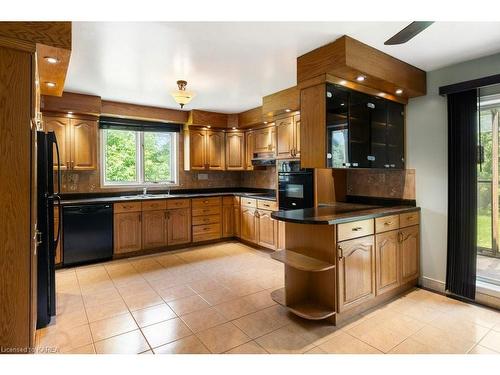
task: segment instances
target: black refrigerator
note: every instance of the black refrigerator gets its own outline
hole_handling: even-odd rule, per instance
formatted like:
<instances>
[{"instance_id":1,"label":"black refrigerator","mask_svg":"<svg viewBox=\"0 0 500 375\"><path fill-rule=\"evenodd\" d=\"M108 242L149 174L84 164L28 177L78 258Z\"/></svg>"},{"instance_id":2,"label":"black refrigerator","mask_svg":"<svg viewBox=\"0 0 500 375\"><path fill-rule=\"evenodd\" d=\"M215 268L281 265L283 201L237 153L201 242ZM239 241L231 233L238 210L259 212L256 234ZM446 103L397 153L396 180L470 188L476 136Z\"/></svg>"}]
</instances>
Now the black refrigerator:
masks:
<instances>
[{"instance_id":1,"label":"black refrigerator","mask_svg":"<svg viewBox=\"0 0 500 375\"><path fill-rule=\"evenodd\" d=\"M37 247L37 328L41 328L46 326L50 323L51 317L56 314L55 273L55 252L60 236L60 227L56 229L57 233L55 233L54 224L54 204L60 204L60 199L59 194L61 177L59 153L56 137L54 132L46 132L37 131L37 186L38 190L37 195L37 226L40 233L39 241ZM57 166L57 176L54 176L54 158ZM56 178L57 183L55 191L54 184L54 177ZM58 210L60 216L62 210Z\"/></svg>"}]
</instances>

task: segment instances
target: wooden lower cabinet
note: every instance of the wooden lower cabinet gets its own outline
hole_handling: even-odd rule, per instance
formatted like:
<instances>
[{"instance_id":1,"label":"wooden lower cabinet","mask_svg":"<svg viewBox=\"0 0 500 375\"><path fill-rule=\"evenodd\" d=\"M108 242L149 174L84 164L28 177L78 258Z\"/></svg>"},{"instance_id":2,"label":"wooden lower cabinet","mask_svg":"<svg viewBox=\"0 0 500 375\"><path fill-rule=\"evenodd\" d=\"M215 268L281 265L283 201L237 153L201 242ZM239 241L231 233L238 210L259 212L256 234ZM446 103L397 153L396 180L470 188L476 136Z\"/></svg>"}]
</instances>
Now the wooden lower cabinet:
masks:
<instances>
[{"instance_id":1,"label":"wooden lower cabinet","mask_svg":"<svg viewBox=\"0 0 500 375\"><path fill-rule=\"evenodd\" d=\"M399 235L399 230L394 230L389 232L381 233L376 235L376 243L375 247L376 251L376 294L379 295L398 287L400 284L400 258Z\"/></svg>"},{"instance_id":2,"label":"wooden lower cabinet","mask_svg":"<svg viewBox=\"0 0 500 375\"><path fill-rule=\"evenodd\" d=\"M272 211L264 210L258 210L257 223L257 235L258 241L257 243L261 246L272 249L277 249L278 243L278 222L274 219L271 216Z\"/></svg>"},{"instance_id":3,"label":"wooden lower cabinet","mask_svg":"<svg viewBox=\"0 0 500 375\"><path fill-rule=\"evenodd\" d=\"M278 249L286 249L286 240L285 242L286 234L286 223L282 221L278 221Z\"/></svg>"},{"instance_id":4,"label":"wooden lower cabinet","mask_svg":"<svg viewBox=\"0 0 500 375\"><path fill-rule=\"evenodd\" d=\"M187 243L191 242L191 208L181 208L177 209L167 210L167 245L175 245Z\"/></svg>"},{"instance_id":5,"label":"wooden lower cabinet","mask_svg":"<svg viewBox=\"0 0 500 375\"><path fill-rule=\"evenodd\" d=\"M120 254L141 250L142 246L142 212L124 212L114 214L114 254Z\"/></svg>"},{"instance_id":6,"label":"wooden lower cabinet","mask_svg":"<svg viewBox=\"0 0 500 375\"><path fill-rule=\"evenodd\" d=\"M240 235L242 239L247 241L257 243L257 220L256 215L257 209L250 207L241 207L241 233Z\"/></svg>"},{"instance_id":7,"label":"wooden lower cabinet","mask_svg":"<svg viewBox=\"0 0 500 375\"><path fill-rule=\"evenodd\" d=\"M142 249L150 249L162 247L167 245L166 214L167 212L164 210L158 210L154 211L142 211Z\"/></svg>"},{"instance_id":8,"label":"wooden lower cabinet","mask_svg":"<svg viewBox=\"0 0 500 375\"><path fill-rule=\"evenodd\" d=\"M227 205L222 207L222 236L223 238L232 237L234 236L235 219L234 214L235 214L233 205Z\"/></svg>"},{"instance_id":9,"label":"wooden lower cabinet","mask_svg":"<svg viewBox=\"0 0 500 375\"><path fill-rule=\"evenodd\" d=\"M401 269L401 282L404 283L419 277L419 225L408 227L400 230L400 239Z\"/></svg>"},{"instance_id":10,"label":"wooden lower cabinet","mask_svg":"<svg viewBox=\"0 0 500 375\"><path fill-rule=\"evenodd\" d=\"M374 236L369 236L345 241L339 243L337 249L339 253L338 266L339 295L338 296L338 311L341 312L357 306L375 297L375 255Z\"/></svg>"}]
</instances>

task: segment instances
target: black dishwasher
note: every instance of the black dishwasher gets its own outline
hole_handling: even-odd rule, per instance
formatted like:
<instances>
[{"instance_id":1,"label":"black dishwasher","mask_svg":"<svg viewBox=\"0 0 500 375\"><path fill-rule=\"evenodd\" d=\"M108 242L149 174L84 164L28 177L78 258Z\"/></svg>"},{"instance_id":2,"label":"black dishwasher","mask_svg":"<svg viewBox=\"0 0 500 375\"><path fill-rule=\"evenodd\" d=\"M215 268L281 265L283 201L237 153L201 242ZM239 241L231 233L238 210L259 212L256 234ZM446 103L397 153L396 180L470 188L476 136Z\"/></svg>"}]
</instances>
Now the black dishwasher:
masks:
<instances>
[{"instance_id":1,"label":"black dishwasher","mask_svg":"<svg viewBox=\"0 0 500 375\"><path fill-rule=\"evenodd\" d=\"M63 207L63 265L67 266L109 259L113 256L113 209L111 204L90 204L88 205L71 205Z\"/></svg>"}]
</instances>

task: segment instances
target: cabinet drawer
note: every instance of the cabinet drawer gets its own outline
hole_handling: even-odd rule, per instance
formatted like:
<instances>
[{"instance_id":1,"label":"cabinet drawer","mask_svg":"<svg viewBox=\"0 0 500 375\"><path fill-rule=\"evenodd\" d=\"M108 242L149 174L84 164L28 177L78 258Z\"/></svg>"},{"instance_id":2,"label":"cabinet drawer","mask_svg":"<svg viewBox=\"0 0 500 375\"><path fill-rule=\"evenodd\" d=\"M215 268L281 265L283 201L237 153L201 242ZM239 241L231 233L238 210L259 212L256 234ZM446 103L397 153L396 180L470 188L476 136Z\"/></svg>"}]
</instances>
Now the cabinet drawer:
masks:
<instances>
[{"instance_id":1,"label":"cabinet drawer","mask_svg":"<svg viewBox=\"0 0 500 375\"><path fill-rule=\"evenodd\" d=\"M234 196L224 196L223 195L222 200L223 205L227 206L228 205L233 205L234 203Z\"/></svg>"},{"instance_id":2,"label":"cabinet drawer","mask_svg":"<svg viewBox=\"0 0 500 375\"><path fill-rule=\"evenodd\" d=\"M257 207L257 203L256 199L251 198L247 198L241 197L240 203L241 201L241 206L248 207L256 208Z\"/></svg>"},{"instance_id":3,"label":"cabinet drawer","mask_svg":"<svg viewBox=\"0 0 500 375\"><path fill-rule=\"evenodd\" d=\"M400 227L406 227L419 224L419 213L420 212L417 211L408 213L402 214L400 214Z\"/></svg>"},{"instance_id":4,"label":"cabinet drawer","mask_svg":"<svg viewBox=\"0 0 500 375\"><path fill-rule=\"evenodd\" d=\"M214 215L220 215L221 213L221 207L219 206L207 206L209 207L201 208L193 208L192 211L192 215L193 217L197 216Z\"/></svg>"},{"instance_id":5,"label":"cabinet drawer","mask_svg":"<svg viewBox=\"0 0 500 375\"><path fill-rule=\"evenodd\" d=\"M193 236L197 235L206 234L216 234L221 235L221 227L220 223L216 223L212 224L198 225L192 227Z\"/></svg>"},{"instance_id":6,"label":"cabinet drawer","mask_svg":"<svg viewBox=\"0 0 500 375\"><path fill-rule=\"evenodd\" d=\"M193 209L195 208L199 208L211 206L219 206L221 203L221 197L208 197L206 198L200 198L192 199L192 205Z\"/></svg>"},{"instance_id":7,"label":"cabinet drawer","mask_svg":"<svg viewBox=\"0 0 500 375\"><path fill-rule=\"evenodd\" d=\"M166 209L166 201L164 200L155 200L151 201L143 201L142 204L142 210L144 211L157 210L162 210Z\"/></svg>"},{"instance_id":8,"label":"cabinet drawer","mask_svg":"<svg viewBox=\"0 0 500 375\"><path fill-rule=\"evenodd\" d=\"M379 233L397 229L399 229L399 215L393 215L389 216L386 216L378 218L375 219L375 225L376 233Z\"/></svg>"},{"instance_id":9,"label":"cabinet drawer","mask_svg":"<svg viewBox=\"0 0 500 375\"><path fill-rule=\"evenodd\" d=\"M210 233L209 232L205 233L193 234L193 238L192 242L199 242L213 240L220 239L221 237L221 233L214 233L216 232Z\"/></svg>"},{"instance_id":10,"label":"cabinet drawer","mask_svg":"<svg viewBox=\"0 0 500 375\"><path fill-rule=\"evenodd\" d=\"M278 207L277 202L273 201L265 200L257 200L257 208L261 209L274 211L278 210Z\"/></svg>"},{"instance_id":11,"label":"cabinet drawer","mask_svg":"<svg viewBox=\"0 0 500 375\"><path fill-rule=\"evenodd\" d=\"M213 215L197 216L193 217L192 221L192 225L200 225L207 224L220 223L221 219L221 215L216 214L218 215Z\"/></svg>"},{"instance_id":12,"label":"cabinet drawer","mask_svg":"<svg viewBox=\"0 0 500 375\"><path fill-rule=\"evenodd\" d=\"M189 208L190 206L190 200L188 199L170 199L166 201L167 205L167 209L185 208Z\"/></svg>"},{"instance_id":13,"label":"cabinet drawer","mask_svg":"<svg viewBox=\"0 0 500 375\"><path fill-rule=\"evenodd\" d=\"M338 237L338 241L342 241L346 240L365 236L370 235L374 233L374 219L369 219L367 220L357 221L348 223L338 224L337 229Z\"/></svg>"},{"instance_id":14,"label":"cabinet drawer","mask_svg":"<svg viewBox=\"0 0 500 375\"><path fill-rule=\"evenodd\" d=\"M142 210L141 206L142 208L141 202L127 202L125 203L115 203L114 206L114 213L129 212L135 212L140 211Z\"/></svg>"}]
</instances>

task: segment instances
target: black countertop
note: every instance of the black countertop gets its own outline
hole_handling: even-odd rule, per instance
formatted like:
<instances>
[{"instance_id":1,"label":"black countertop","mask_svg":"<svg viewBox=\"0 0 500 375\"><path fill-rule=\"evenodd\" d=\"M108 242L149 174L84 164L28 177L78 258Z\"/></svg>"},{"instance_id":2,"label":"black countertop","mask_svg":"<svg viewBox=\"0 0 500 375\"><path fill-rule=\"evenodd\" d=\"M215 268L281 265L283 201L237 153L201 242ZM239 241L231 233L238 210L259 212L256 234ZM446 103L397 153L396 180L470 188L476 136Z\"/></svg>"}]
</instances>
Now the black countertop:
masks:
<instances>
[{"instance_id":1,"label":"black countertop","mask_svg":"<svg viewBox=\"0 0 500 375\"><path fill-rule=\"evenodd\" d=\"M249 189L235 188L234 190L230 189L208 189L172 190L169 194L164 192L158 193L149 193L145 196L136 192L101 194L100 193L82 194L67 194L62 196L61 205L68 205L102 203L115 203L133 201L153 200L160 199L171 199L192 198L216 196L241 196L255 198L265 200L276 201L275 191L267 189Z\"/></svg>"},{"instance_id":2,"label":"black countertop","mask_svg":"<svg viewBox=\"0 0 500 375\"><path fill-rule=\"evenodd\" d=\"M389 206L368 205L364 204L343 203L339 202L331 205L323 205L314 208L283 211L274 211L271 216L275 219L282 221L303 224L325 224L330 225L385 216L393 214L397 214L415 211L420 211L419 207L407 205Z\"/></svg>"}]
</instances>

